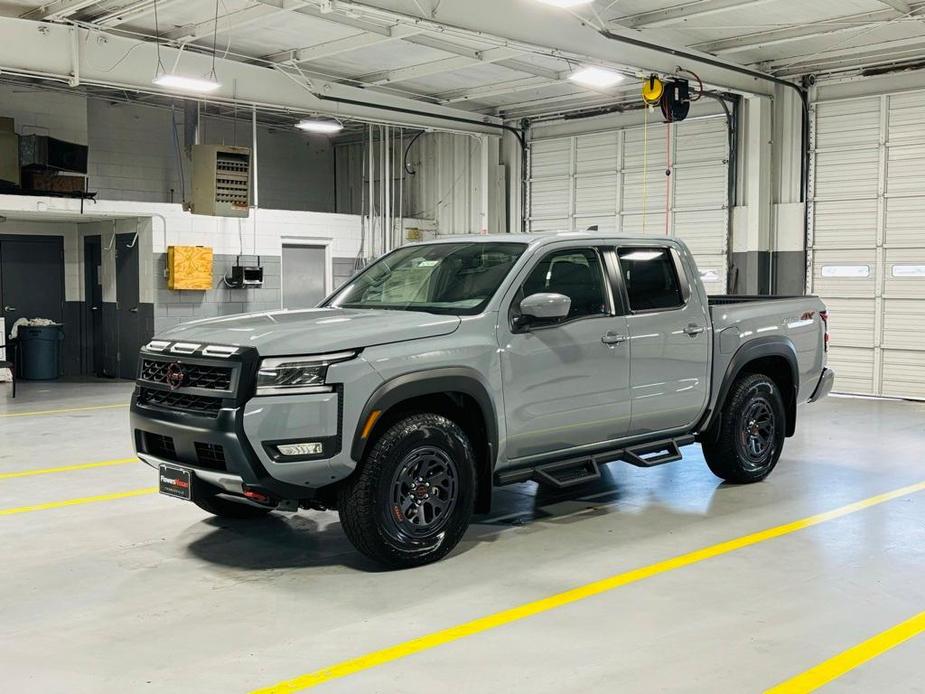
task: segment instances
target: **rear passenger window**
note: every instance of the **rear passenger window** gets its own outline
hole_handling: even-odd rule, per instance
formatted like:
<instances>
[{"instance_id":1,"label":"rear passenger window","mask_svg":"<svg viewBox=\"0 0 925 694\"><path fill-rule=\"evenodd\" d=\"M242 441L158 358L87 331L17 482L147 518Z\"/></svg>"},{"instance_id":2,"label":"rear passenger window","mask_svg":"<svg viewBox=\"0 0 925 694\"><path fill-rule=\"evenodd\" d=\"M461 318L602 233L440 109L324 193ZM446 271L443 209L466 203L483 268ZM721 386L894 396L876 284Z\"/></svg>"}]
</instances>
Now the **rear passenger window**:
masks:
<instances>
[{"instance_id":1,"label":"rear passenger window","mask_svg":"<svg viewBox=\"0 0 925 694\"><path fill-rule=\"evenodd\" d=\"M668 248L619 248L618 253L619 261L629 300L631 311L645 311L676 308L682 306L684 302L674 263Z\"/></svg>"}]
</instances>

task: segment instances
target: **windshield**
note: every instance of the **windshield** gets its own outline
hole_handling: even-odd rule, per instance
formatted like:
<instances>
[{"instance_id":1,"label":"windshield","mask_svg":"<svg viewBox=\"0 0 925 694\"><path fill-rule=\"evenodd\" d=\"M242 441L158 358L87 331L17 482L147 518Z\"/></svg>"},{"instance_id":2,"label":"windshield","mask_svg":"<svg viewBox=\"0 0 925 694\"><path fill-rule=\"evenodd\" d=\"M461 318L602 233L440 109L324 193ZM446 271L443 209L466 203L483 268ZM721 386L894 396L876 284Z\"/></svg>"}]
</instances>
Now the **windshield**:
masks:
<instances>
[{"instance_id":1,"label":"windshield","mask_svg":"<svg viewBox=\"0 0 925 694\"><path fill-rule=\"evenodd\" d=\"M467 242L409 246L395 251L380 259L354 278L331 298L325 305L344 308L410 310L459 315L473 315L482 311L526 247L523 243L494 243Z\"/></svg>"}]
</instances>

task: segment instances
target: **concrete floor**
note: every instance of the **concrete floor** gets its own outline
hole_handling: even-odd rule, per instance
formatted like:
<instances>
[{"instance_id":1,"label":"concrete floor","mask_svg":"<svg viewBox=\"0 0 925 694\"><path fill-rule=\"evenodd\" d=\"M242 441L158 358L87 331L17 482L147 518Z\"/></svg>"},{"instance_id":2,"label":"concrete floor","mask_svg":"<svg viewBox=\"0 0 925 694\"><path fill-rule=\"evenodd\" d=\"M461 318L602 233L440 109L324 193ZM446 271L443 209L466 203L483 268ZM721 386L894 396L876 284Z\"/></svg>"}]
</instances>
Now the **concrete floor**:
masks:
<instances>
[{"instance_id":1,"label":"concrete floor","mask_svg":"<svg viewBox=\"0 0 925 694\"><path fill-rule=\"evenodd\" d=\"M451 557L433 566L406 572L380 573L350 548L333 513L303 512L249 524L208 519L197 507L154 494L0 517L0 539L5 557L0 574L0 670L6 692L244 692L608 576L924 480L925 404L834 398L801 409L797 437L788 441L779 467L766 483L745 487L724 487L708 472L698 447L688 448L685 461L649 470L612 464L601 483L567 494L539 492L530 482L497 491L492 516L481 518ZM925 493L920 493L634 584L323 685L330 692L757 692L788 678L920 612L925 606ZM8 417L16 413L127 403L131 385L113 383L23 385L15 402L0 394L0 473L114 459L131 455L125 407ZM139 463L93 469L0 480L0 509L151 487L156 473ZM925 643L920 636L834 681L825 691L925 692L919 666Z\"/></svg>"}]
</instances>

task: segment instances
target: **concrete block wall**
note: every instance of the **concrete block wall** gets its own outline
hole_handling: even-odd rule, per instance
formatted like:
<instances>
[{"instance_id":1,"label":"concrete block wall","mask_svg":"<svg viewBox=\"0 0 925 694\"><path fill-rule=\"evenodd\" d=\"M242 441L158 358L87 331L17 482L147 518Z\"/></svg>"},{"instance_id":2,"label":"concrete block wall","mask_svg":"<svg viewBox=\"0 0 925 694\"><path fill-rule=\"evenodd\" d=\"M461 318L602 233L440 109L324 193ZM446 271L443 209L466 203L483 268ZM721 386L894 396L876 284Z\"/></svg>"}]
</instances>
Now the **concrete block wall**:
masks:
<instances>
[{"instance_id":1,"label":"concrete block wall","mask_svg":"<svg viewBox=\"0 0 925 694\"><path fill-rule=\"evenodd\" d=\"M15 121L15 131L21 135L35 134L46 135L78 144L88 144L88 117L85 97L60 91L54 91L23 85L0 84L0 117L12 117Z\"/></svg>"}]
</instances>

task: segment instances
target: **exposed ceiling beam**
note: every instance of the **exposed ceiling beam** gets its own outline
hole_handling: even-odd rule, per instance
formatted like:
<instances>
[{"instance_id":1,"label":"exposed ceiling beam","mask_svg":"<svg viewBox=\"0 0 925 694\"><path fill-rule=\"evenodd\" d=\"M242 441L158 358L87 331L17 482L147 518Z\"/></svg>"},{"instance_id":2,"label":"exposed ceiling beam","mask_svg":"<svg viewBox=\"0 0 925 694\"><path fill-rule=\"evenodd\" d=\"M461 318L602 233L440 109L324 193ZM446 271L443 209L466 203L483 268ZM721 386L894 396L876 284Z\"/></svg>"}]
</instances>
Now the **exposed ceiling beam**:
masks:
<instances>
[{"instance_id":1,"label":"exposed ceiling beam","mask_svg":"<svg viewBox=\"0 0 925 694\"><path fill-rule=\"evenodd\" d=\"M770 70L784 74L804 74L808 72L831 69L843 63L847 63L844 67L853 67L861 62L874 63L885 63L910 57L906 54L921 55L925 49L925 37L917 36L907 38L854 46L805 55L770 63Z\"/></svg>"},{"instance_id":2,"label":"exposed ceiling beam","mask_svg":"<svg viewBox=\"0 0 925 694\"><path fill-rule=\"evenodd\" d=\"M333 24L343 26L350 27L364 31L386 35L390 25L365 20L332 12L322 12L317 5L312 3L308 0L254 0L256 3L274 8L278 11L296 13Z\"/></svg>"},{"instance_id":3,"label":"exposed ceiling beam","mask_svg":"<svg viewBox=\"0 0 925 694\"><path fill-rule=\"evenodd\" d=\"M363 32L308 47L285 51L267 56L265 59L271 62L295 64L306 63L377 45L402 39L421 32L413 27L396 26L387 29L387 33L383 34L377 33Z\"/></svg>"},{"instance_id":4,"label":"exposed ceiling beam","mask_svg":"<svg viewBox=\"0 0 925 694\"><path fill-rule=\"evenodd\" d=\"M520 79L483 86L446 92L436 95L439 103L448 104L478 101L496 96L512 94L524 91L535 90L559 86L557 82L553 82L541 77L531 77ZM565 79L565 73L562 73L562 78Z\"/></svg>"},{"instance_id":5,"label":"exposed ceiling beam","mask_svg":"<svg viewBox=\"0 0 925 694\"><path fill-rule=\"evenodd\" d=\"M489 117L408 97L338 83L321 77L308 76L308 83L287 72L219 57L216 61L216 71L221 85L207 96L214 103L251 105L266 111L275 111L295 118L314 113L328 114L340 118L499 136L498 121ZM174 91L154 86L151 81L158 60L156 43L105 32L106 41L97 41L100 31L79 25L62 25L0 16L0 71L13 75L35 76L88 87L97 87L173 97L183 96ZM205 74L210 68L213 56L162 45L159 52L165 64L178 63L181 74ZM75 57L74 42L81 48Z\"/></svg>"},{"instance_id":6,"label":"exposed ceiling beam","mask_svg":"<svg viewBox=\"0 0 925 694\"><path fill-rule=\"evenodd\" d=\"M622 26L635 29L661 26L681 22L692 18L706 16L739 9L750 8L756 5L769 2L772 0L698 0L694 2L673 6L658 10L654 10L619 18L613 21Z\"/></svg>"},{"instance_id":7,"label":"exposed ceiling beam","mask_svg":"<svg viewBox=\"0 0 925 694\"><path fill-rule=\"evenodd\" d=\"M884 9L871 12L815 22L811 24L799 24L696 44L690 47L706 52L715 54L732 53L772 45L778 45L820 36L836 34L864 28L892 20L900 16L894 9Z\"/></svg>"},{"instance_id":8,"label":"exposed ceiling beam","mask_svg":"<svg viewBox=\"0 0 925 694\"><path fill-rule=\"evenodd\" d=\"M657 45L646 46L635 32L617 27L610 28L608 37L584 22L575 21L568 13L551 10L548 6L534 2L499 2L495 0L467 0L463 2L442 2L434 19L422 18L409 12L407 0L312 0L312 4L324 1L337 14L414 25L448 38L456 36L475 41L522 49L530 53L559 57L573 63L586 62L614 68L674 73L680 61L683 67L697 71L706 85L744 94L773 94L773 82L756 74L744 74L738 70L744 66L716 64L715 59L705 55L702 61L695 51L660 40ZM681 59L671 49L683 51L688 55ZM728 3L730 0L710 0L714 3ZM752 4L771 0L750 0Z\"/></svg>"},{"instance_id":9,"label":"exposed ceiling beam","mask_svg":"<svg viewBox=\"0 0 925 694\"><path fill-rule=\"evenodd\" d=\"M523 53L515 49L499 47L480 51L473 51L471 55L458 55L421 64L374 73L358 77L357 81L367 84L379 86L467 68L477 65L494 63L502 60L506 60Z\"/></svg>"},{"instance_id":10,"label":"exposed ceiling beam","mask_svg":"<svg viewBox=\"0 0 925 694\"><path fill-rule=\"evenodd\" d=\"M913 12L912 7L908 3L903 0L879 0L880 3L894 9L904 15Z\"/></svg>"},{"instance_id":11,"label":"exposed ceiling beam","mask_svg":"<svg viewBox=\"0 0 925 694\"><path fill-rule=\"evenodd\" d=\"M262 22L278 12L274 8L263 5L253 5L218 17L217 32L229 32ZM162 34L164 39L182 44L196 41L205 37L211 37L216 28L214 16L207 19L180 27Z\"/></svg>"},{"instance_id":12,"label":"exposed ceiling beam","mask_svg":"<svg viewBox=\"0 0 925 694\"><path fill-rule=\"evenodd\" d=\"M93 17L93 23L104 27L110 28L131 22L153 13L155 0L138 0L133 3L115 10L108 10L103 14ZM157 0L158 9L162 10L171 5L176 4L180 0Z\"/></svg>"},{"instance_id":13,"label":"exposed ceiling beam","mask_svg":"<svg viewBox=\"0 0 925 694\"><path fill-rule=\"evenodd\" d=\"M49 20L64 19L73 15L102 1L100 0L58 0L54 2L49 2L26 12L21 15L22 18Z\"/></svg>"}]
</instances>

